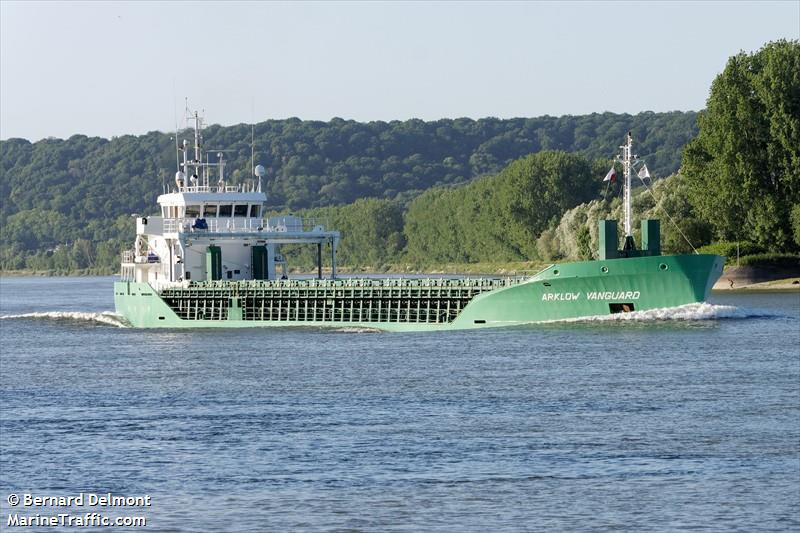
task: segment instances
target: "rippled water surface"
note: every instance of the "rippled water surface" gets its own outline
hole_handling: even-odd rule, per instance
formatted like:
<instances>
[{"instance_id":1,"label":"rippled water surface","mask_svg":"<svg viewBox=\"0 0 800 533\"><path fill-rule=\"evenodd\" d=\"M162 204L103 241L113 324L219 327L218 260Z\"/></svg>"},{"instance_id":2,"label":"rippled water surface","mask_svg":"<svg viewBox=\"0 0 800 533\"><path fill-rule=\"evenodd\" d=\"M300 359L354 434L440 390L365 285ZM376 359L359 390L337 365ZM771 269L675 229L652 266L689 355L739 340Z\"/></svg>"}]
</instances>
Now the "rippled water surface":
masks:
<instances>
[{"instance_id":1,"label":"rippled water surface","mask_svg":"<svg viewBox=\"0 0 800 533\"><path fill-rule=\"evenodd\" d=\"M10 511L6 494L71 495L81 492L152 496L147 531L381 530L684 529L798 530L800 518L800 294L714 294L713 304L639 315L633 319L565 322L498 330L395 334L342 330L283 330L148 331L123 328L113 312L111 278L0 279L0 508L3 527Z\"/></svg>"}]
</instances>

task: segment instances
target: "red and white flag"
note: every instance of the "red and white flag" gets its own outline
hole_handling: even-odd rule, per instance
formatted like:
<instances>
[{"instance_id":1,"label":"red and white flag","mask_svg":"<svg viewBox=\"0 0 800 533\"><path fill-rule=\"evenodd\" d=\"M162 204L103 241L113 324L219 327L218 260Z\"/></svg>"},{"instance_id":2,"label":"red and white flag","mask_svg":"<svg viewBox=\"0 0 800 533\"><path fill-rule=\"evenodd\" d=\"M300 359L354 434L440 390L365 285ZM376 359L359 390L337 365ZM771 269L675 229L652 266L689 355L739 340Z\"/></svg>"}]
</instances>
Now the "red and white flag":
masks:
<instances>
[{"instance_id":1,"label":"red and white flag","mask_svg":"<svg viewBox=\"0 0 800 533\"><path fill-rule=\"evenodd\" d=\"M616 170L612 167L610 171L608 172L603 181L604 182L615 182L617 177Z\"/></svg>"}]
</instances>

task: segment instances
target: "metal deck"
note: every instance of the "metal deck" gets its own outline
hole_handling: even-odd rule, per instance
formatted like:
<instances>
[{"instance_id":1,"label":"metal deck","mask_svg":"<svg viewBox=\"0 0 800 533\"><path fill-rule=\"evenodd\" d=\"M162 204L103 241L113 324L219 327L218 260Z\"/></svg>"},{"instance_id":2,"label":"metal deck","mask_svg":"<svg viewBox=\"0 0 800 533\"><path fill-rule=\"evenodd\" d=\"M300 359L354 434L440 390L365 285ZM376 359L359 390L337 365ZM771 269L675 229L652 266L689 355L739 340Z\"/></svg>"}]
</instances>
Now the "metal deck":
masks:
<instances>
[{"instance_id":1,"label":"metal deck","mask_svg":"<svg viewBox=\"0 0 800 533\"><path fill-rule=\"evenodd\" d=\"M473 298L482 293L518 284L526 278L484 279L435 279L364 278L349 280L292 280L228 282L222 281L198 282L185 287L163 289L159 295L179 318L186 320L218 320L239 319L247 321L292 321L358 323L370 322L383 323L413 323L442 324L452 322Z\"/></svg>"}]
</instances>

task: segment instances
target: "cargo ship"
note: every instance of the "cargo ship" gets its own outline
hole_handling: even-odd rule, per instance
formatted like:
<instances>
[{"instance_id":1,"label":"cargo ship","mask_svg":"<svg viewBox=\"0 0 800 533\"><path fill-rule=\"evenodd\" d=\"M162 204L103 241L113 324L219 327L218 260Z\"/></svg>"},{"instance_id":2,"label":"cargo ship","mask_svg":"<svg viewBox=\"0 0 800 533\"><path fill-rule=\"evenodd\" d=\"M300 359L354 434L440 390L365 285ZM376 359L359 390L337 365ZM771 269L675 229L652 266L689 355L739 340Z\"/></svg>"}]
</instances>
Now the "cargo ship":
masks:
<instances>
[{"instance_id":1,"label":"cargo ship","mask_svg":"<svg viewBox=\"0 0 800 533\"><path fill-rule=\"evenodd\" d=\"M638 159L632 152L633 140L629 132L616 161L623 165L624 231L621 248L617 220L600 220L597 260L558 263L529 276L493 278L438 277L434 278L338 277L336 265L340 233L317 221L289 215L264 217L267 197L261 186L266 170L252 161L254 177L236 185L226 182L224 152L217 153L213 163L203 147L203 120L195 111L193 151L186 140L176 150L178 165L174 186L157 198L161 216L137 216L134 248L122 253L121 279L113 284L116 309L132 326L142 328L337 327L343 326L393 331L427 331L500 327L671 307L703 301L722 272L724 258L714 255L661 255L659 220L642 220L639 247L632 236L631 181ZM291 279L281 246L290 244L316 247L316 276ZM323 278L323 255L330 256L330 275Z\"/></svg>"}]
</instances>

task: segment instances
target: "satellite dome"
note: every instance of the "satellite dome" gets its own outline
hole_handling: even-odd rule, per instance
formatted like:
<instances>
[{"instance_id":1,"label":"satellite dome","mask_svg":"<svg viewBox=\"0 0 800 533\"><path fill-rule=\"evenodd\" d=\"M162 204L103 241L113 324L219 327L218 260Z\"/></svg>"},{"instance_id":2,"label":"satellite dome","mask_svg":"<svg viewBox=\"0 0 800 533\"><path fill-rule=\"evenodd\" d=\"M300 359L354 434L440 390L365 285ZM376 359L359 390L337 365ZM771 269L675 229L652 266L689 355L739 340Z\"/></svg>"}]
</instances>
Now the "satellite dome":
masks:
<instances>
[{"instance_id":1,"label":"satellite dome","mask_svg":"<svg viewBox=\"0 0 800 533\"><path fill-rule=\"evenodd\" d=\"M266 170L264 166L261 165L257 165L254 170L254 175L260 178L264 176L266 174Z\"/></svg>"}]
</instances>

